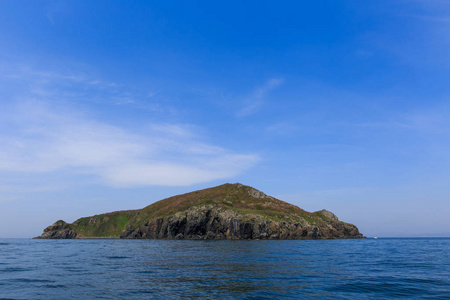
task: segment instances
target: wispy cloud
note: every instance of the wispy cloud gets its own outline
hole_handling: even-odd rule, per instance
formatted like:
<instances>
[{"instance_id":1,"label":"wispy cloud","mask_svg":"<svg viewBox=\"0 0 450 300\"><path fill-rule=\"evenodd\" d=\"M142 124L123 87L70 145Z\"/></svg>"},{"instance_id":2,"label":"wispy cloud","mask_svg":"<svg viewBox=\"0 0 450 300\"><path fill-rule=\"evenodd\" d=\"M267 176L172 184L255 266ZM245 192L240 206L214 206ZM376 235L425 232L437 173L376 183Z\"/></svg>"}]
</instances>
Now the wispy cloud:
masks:
<instances>
[{"instance_id":1,"label":"wispy cloud","mask_svg":"<svg viewBox=\"0 0 450 300\"><path fill-rule=\"evenodd\" d=\"M2 119L0 123L2 128L9 128L0 132L0 174L13 176L22 174L35 174L40 176L61 172L67 174L82 174L109 186L122 187L153 185L176 186L188 185L233 177L254 165L258 160L257 155L236 153L221 147L202 142L191 126L172 124L149 124L145 129L145 134L137 134L116 126L92 120L72 109L55 109L44 103L29 102L15 107L7 113L12 117Z\"/></svg>"},{"instance_id":2,"label":"wispy cloud","mask_svg":"<svg viewBox=\"0 0 450 300\"><path fill-rule=\"evenodd\" d=\"M449 13L450 5L450 1L446 0L414 0L408 8L413 8L416 6L413 4L418 4L419 9L415 12L407 16L421 20L425 21L441 23L450 23L450 17Z\"/></svg>"},{"instance_id":3,"label":"wispy cloud","mask_svg":"<svg viewBox=\"0 0 450 300\"><path fill-rule=\"evenodd\" d=\"M263 104L264 100L269 92L278 87L285 81L281 78L273 78L268 80L265 84L255 89L250 96L246 98L243 102L243 107L237 111L236 115L239 117L244 117L256 113L260 109Z\"/></svg>"},{"instance_id":4,"label":"wispy cloud","mask_svg":"<svg viewBox=\"0 0 450 300\"><path fill-rule=\"evenodd\" d=\"M0 112L0 178L7 178L2 184L15 187L15 192L22 186L32 190L42 182L42 178L59 178L84 184L90 182L117 187L145 186L150 185L177 186L188 185L233 177L253 166L259 159L257 155L237 152L207 142L206 138L199 133L204 131L199 127L174 121L162 121L161 110L165 110L164 115L174 115L170 108L161 107L157 101L140 101L141 96L148 100L156 95L151 90L139 91L81 73L71 72L40 71L26 66L15 67L3 64L0 68L0 83L6 87ZM126 128L113 116L100 121L96 117L104 107L113 107L119 105L124 105L143 110L149 110L159 116L151 121L141 120ZM58 184L63 186L67 183L58 179Z\"/></svg>"},{"instance_id":5,"label":"wispy cloud","mask_svg":"<svg viewBox=\"0 0 450 300\"><path fill-rule=\"evenodd\" d=\"M117 106L126 106L138 110L161 113L172 115L176 114L176 110L172 107L168 105L163 106L159 103L157 97L159 93L151 87L141 88L131 87L112 81L101 79L94 76L88 75L88 72L69 70L60 70L56 71L52 70L41 70L33 68L27 65L15 65L2 63L0 66L0 83L14 91L14 97L19 97L28 98L32 97L49 101L55 100L59 102L63 99L66 101L80 103ZM72 68L77 70L84 68Z\"/></svg>"},{"instance_id":6,"label":"wispy cloud","mask_svg":"<svg viewBox=\"0 0 450 300\"><path fill-rule=\"evenodd\" d=\"M372 128L383 128L387 130L396 129L401 129L408 130L427 135L433 135L448 136L450 132L448 125L448 121L450 116L450 108L444 105L437 105L439 106L430 107L426 109L420 108L422 109L411 110L408 112L390 114L390 116L386 116L384 120L376 122L366 122L353 124L354 126Z\"/></svg>"}]
</instances>

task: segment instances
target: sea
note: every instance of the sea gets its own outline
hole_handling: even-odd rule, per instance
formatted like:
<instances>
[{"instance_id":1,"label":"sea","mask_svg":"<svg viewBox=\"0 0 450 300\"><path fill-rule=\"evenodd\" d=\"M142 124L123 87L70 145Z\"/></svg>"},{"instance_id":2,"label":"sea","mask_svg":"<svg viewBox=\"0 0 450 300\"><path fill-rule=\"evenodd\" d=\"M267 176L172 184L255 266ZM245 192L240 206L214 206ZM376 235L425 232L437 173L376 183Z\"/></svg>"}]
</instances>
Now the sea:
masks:
<instances>
[{"instance_id":1,"label":"sea","mask_svg":"<svg viewBox=\"0 0 450 300\"><path fill-rule=\"evenodd\" d=\"M398 299L450 299L450 238L369 238L354 240L131 240L109 239L63 240L0 239L0 299Z\"/></svg>"}]
</instances>

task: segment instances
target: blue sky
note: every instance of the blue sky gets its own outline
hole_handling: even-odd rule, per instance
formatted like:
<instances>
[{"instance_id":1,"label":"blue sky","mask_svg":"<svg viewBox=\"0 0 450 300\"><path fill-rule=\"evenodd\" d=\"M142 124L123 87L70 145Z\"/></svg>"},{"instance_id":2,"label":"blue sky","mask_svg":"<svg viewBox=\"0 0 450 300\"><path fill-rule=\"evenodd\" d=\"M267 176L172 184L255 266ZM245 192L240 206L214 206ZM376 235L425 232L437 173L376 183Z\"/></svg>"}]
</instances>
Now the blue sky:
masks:
<instances>
[{"instance_id":1,"label":"blue sky","mask_svg":"<svg viewBox=\"0 0 450 300\"><path fill-rule=\"evenodd\" d=\"M336 213L341 220L355 223L367 236L450 236L450 100L450 1L370 1L314 1L226 1L0 1L0 237L32 237L40 234L43 228L60 218L70 222L80 217L117 210L140 208L166 197L228 182L241 182L310 211L326 208Z\"/></svg>"}]
</instances>

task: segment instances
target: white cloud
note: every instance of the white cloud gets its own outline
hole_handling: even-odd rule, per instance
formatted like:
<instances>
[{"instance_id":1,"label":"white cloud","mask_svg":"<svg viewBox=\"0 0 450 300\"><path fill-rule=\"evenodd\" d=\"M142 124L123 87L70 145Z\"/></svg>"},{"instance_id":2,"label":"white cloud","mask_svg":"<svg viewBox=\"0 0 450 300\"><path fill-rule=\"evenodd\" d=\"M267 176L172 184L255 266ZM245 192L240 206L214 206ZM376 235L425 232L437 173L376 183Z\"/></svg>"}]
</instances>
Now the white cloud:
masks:
<instances>
[{"instance_id":1,"label":"white cloud","mask_svg":"<svg viewBox=\"0 0 450 300\"><path fill-rule=\"evenodd\" d=\"M251 95L246 99L244 101L244 106L235 114L239 117L244 117L256 113L260 108L263 104L264 99L269 92L281 85L284 81L284 79L278 78L273 78L268 80L265 84L255 89Z\"/></svg>"},{"instance_id":2,"label":"white cloud","mask_svg":"<svg viewBox=\"0 0 450 300\"><path fill-rule=\"evenodd\" d=\"M145 133L137 134L116 126L92 120L73 109L54 109L45 104L31 101L24 105L16 106L3 113L8 118L1 118L0 143L0 175L19 176L23 174L34 174L41 176L62 172L76 175L91 176L109 186L124 187L152 185L174 186L187 185L232 177L246 170L257 162L258 156L251 154L238 154L218 146L202 142L200 137L194 132L194 127L188 125L168 124L148 124Z\"/></svg>"},{"instance_id":3,"label":"white cloud","mask_svg":"<svg viewBox=\"0 0 450 300\"><path fill-rule=\"evenodd\" d=\"M0 64L0 82L10 91L0 101L0 178L4 178L3 184L14 186L14 191L25 189L31 191L44 185L50 189L54 186L81 185L92 182L118 187L125 187L155 185L175 186L188 185L233 177L253 166L258 160L257 155L237 153L205 141L201 134L202 128L191 125L157 121L139 124L139 129L126 129L118 123L100 122L79 109L100 113L98 109L107 104L114 106L119 104L146 111L155 112L161 121L161 115L172 116L175 112L169 107L162 107L157 100L145 101L156 94L148 94L148 90L141 91L91 77L84 73L68 72L41 71L25 66L15 66Z\"/></svg>"}]
</instances>

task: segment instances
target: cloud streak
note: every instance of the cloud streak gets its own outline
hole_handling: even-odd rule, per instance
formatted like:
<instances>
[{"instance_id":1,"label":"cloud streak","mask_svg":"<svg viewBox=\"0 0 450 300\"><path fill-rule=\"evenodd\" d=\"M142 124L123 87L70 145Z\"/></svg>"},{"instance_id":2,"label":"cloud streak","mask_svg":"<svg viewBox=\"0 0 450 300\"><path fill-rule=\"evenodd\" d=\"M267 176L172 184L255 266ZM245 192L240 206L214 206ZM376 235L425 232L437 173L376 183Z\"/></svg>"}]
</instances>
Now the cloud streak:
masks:
<instances>
[{"instance_id":1,"label":"cloud streak","mask_svg":"<svg viewBox=\"0 0 450 300\"><path fill-rule=\"evenodd\" d=\"M264 100L268 93L281 85L285 80L281 78L273 78L268 80L265 84L255 89L249 97L243 101L244 106L239 110L237 111L236 116L241 117L245 117L251 115L255 113L260 109L263 104Z\"/></svg>"},{"instance_id":2,"label":"cloud streak","mask_svg":"<svg viewBox=\"0 0 450 300\"><path fill-rule=\"evenodd\" d=\"M8 113L9 118L3 118L0 122L2 128L9 128L0 132L0 174L12 176L16 174L33 174L40 175L60 173L86 176L105 185L116 187L126 187L155 185L168 186L183 186L233 177L254 165L258 160L257 155L236 153L218 146L202 142L191 126L172 124L148 124L144 133L137 134L116 126L92 120L73 109L55 109L46 104L33 101L13 107Z\"/></svg>"},{"instance_id":3,"label":"cloud streak","mask_svg":"<svg viewBox=\"0 0 450 300\"><path fill-rule=\"evenodd\" d=\"M159 94L151 85L141 88L126 85L112 81L97 78L86 74L90 72L76 71L81 67L74 67L69 70L55 71L39 70L26 65L2 63L0 61L0 84L6 87L5 90L13 92L12 98L17 98L19 97L27 99L33 98L47 102L61 102L62 98L67 102L78 103L91 106L94 105L107 105L119 107L122 106L140 111L169 115L176 115L176 108L166 105L161 105L157 98Z\"/></svg>"}]
</instances>

